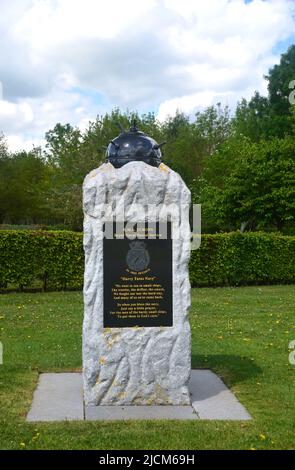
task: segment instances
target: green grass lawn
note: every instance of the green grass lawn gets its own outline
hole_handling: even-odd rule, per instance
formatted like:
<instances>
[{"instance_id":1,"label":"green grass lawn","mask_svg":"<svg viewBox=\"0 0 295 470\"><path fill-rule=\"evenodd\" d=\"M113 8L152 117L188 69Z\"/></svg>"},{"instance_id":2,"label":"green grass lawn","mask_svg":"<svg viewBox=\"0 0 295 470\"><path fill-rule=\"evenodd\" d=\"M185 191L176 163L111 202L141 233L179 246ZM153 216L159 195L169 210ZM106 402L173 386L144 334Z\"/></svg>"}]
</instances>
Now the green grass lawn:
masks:
<instances>
[{"instance_id":1,"label":"green grass lawn","mask_svg":"<svg viewBox=\"0 0 295 470\"><path fill-rule=\"evenodd\" d=\"M210 368L220 375L252 415L253 420L248 422L210 421L71 422L38 424L26 423L25 418L30 406L38 378L38 373L48 371L76 371L81 369L81 329L83 305L81 293L9 294L0 296L0 338L4 347L4 365L0 365L0 449L266 449L295 449L295 367L288 363L288 345L295 337L295 286L266 286L258 287L202 289L194 289L192 295L191 321L192 331L192 365L196 368Z\"/></svg>"}]
</instances>

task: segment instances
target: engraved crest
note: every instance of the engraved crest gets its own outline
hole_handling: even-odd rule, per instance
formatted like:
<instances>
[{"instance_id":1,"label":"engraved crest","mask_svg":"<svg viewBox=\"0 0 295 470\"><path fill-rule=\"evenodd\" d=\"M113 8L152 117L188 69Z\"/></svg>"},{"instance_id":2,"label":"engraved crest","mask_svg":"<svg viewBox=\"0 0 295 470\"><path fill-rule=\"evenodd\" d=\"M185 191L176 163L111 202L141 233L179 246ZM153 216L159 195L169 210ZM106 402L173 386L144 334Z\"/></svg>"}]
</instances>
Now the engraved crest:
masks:
<instances>
[{"instance_id":1,"label":"engraved crest","mask_svg":"<svg viewBox=\"0 0 295 470\"><path fill-rule=\"evenodd\" d=\"M136 240L129 244L130 248L126 256L126 262L129 269L133 271L139 272L145 270L149 266L150 260L150 256L147 249L146 250L146 245L144 241Z\"/></svg>"}]
</instances>

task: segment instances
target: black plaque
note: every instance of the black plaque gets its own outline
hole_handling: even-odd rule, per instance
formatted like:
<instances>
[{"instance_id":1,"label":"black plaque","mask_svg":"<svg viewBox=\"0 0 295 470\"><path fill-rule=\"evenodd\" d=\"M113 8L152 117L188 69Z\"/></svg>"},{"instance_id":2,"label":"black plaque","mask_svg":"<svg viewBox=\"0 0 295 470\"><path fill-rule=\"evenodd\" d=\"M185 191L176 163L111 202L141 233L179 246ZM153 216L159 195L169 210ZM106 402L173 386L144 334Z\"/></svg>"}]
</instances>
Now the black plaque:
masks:
<instances>
[{"instance_id":1,"label":"black plaque","mask_svg":"<svg viewBox=\"0 0 295 470\"><path fill-rule=\"evenodd\" d=\"M118 224L111 222L105 224L107 236L113 233L113 238L104 238L103 245L104 304L104 327L127 327L142 326L146 327L167 326L173 326L172 297L172 252L171 223L163 224L156 223L152 224L138 224L133 227L125 223ZM135 234L136 238L130 239Z\"/></svg>"}]
</instances>

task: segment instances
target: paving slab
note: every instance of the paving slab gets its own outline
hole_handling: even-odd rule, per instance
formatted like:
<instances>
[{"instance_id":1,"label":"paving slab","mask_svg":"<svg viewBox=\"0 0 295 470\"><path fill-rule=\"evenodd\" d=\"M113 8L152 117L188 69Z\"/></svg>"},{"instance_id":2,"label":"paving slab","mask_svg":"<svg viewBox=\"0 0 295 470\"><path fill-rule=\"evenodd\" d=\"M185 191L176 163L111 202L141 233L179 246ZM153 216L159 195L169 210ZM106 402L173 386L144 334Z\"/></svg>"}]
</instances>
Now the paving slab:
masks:
<instances>
[{"instance_id":1,"label":"paving slab","mask_svg":"<svg viewBox=\"0 0 295 470\"><path fill-rule=\"evenodd\" d=\"M245 408L216 374L209 370L192 370L189 387L191 393L192 405L200 419L213 420L248 420L252 418Z\"/></svg>"},{"instance_id":2,"label":"paving slab","mask_svg":"<svg viewBox=\"0 0 295 470\"><path fill-rule=\"evenodd\" d=\"M77 373L42 373L39 377L39 382L34 394L32 406L27 417L27 421L53 421L76 420L84 420L83 394L82 379L81 374Z\"/></svg>"},{"instance_id":3,"label":"paving slab","mask_svg":"<svg viewBox=\"0 0 295 470\"><path fill-rule=\"evenodd\" d=\"M189 386L192 402L191 406L164 405L160 406L88 406L84 407L83 398L82 375L78 373L48 373L40 374L38 385L34 393L32 406L27 416L27 421L54 421L77 420L126 420L155 419L194 420L200 419L209 420L248 420L252 418L244 407L216 374L209 370L192 370Z\"/></svg>"},{"instance_id":4,"label":"paving slab","mask_svg":"<svg viewBox=\"0 0 295 470\"><path fill-rule=\"evenodd\" d=\"M152 406L108 406L102 405L104 406L85 406L85 420L148 420L150 419L155 420L159 419L189 420L194 420L199 419L193 407L189 406L168 405Z\"/></svg>"}]
</instances>

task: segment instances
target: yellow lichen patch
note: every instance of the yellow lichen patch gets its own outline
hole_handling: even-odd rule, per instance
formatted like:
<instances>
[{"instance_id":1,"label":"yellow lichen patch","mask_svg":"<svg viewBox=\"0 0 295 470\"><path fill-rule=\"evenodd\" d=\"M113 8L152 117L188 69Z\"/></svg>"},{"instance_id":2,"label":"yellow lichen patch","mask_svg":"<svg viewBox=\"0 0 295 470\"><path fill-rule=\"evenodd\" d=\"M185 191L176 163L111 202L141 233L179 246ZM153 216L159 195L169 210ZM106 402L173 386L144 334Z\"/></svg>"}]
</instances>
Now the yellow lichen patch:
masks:
<instances>
[{"instance_id":1,"label":"yellow lichen patch","mask_svg":"<svg viewBox=\"0 0 295 470\"><path fill-rule=\"evenodd\" d=\"M114 334L110 334L108 338L104 338L106 339L106 342L109 348L111 348L117 341L118 343L118 341L120 337L119 333L112 333Z\"/></svg>"},{"instance_id":2,"label":"yellow lichen patch","mask_svg":"<svg viewBox=\"0 0 295 470\"><path fill-rule=\"evenodd\" d=\"M142 400L141 396L138 396L132 400L132 405L141 405L142 403L141 399Z\"/></svg>"},{"instance_id":3,"label":"yellow lichen patch","mask_svg":"<svg viewBox=\"0 0 295 470\"><path fill-rule=\"evenodd\" d=\"M126 393L125 392L121 392L118 394L118 398L120 399L124 399L126 395Z\"/></svg>"},{"instance_id":4,"label":"yellow lichen patch","mask_svg":"<svg viewBox=\"0 0 295 470\"><path fill-rule=\"evenodd\" d=\"M109 162L108 162L101 168L100 169L101 172L106 172L112 170L110 169L114 169L114 166Z\"/></svg>"},{"instance_id":5,"label":"yellow lichen patch","mask_svg":"<svg viewBox=\"0 0 295 470\"><path fill-rule=\"evenodd\" d=\"M114 341L118 341L120 337L120 333L122 332L112 332L112 340Z\"/></svg>"},{"instance_id":6,"label":"yellow lichen patch","mask_svg":"<svg viewBox=\"0 0 295 470\"><path fill-rule=\"evenodd\" d=\"M156 396L161 400L166 403L169 403L169 398L165 390L158 384L157 383L155 388L156 390Z\"/></svg>"},{"instance_id":7,"label":"yellow lichen patch","mask_svg":"<svg viewBox=\"0 0 295 470\"><path fill-rule=\"evenodd\" d=\"M115 379L112 383L112 386L117 387L119 385L117 381Z\"/></svg>"},{"instance_id":8,"label":"yellow lichen patch","mask_svg":"<svg viewBox=\"0 0 295 470\"><path fill-rule=\"evenodd\" d=\"M115 338L113 339L107 340L107 344L109 348L113 348L112 347L117 341L117 339Z\"/></svg>"},{"instance_id":9,"label":"yellow lichen patch","mask_svg":"<svg viewBox=\"0 0 295 470\"><path fill-rule=\"evenodd\" d=\"M108 327L103 329L103 334L104 336L110 333L111 333L111 328Z\"/></svg>"},{"instance_id":10,"label":"yellow lichen patch","mask_svg":"<svg viewBox=\"0 0 295 470\"><path fill-rule=\"evenodd\" d=\"M167 173L169 173L170 170L168 166L167 166L163 163L161 163L158 168L162 171L163 171Z\"/></svg>"},{"instance_id":11,"label":"yellow lichen patch","mask_svg":"<svg viewBox=\"0 0 295 470\"><path fill-rule=\"evenodd\" d=\"M102 355L99 359L99 363L102 365L106 364L106 360Z\"/></svg>"}]
</instances>

